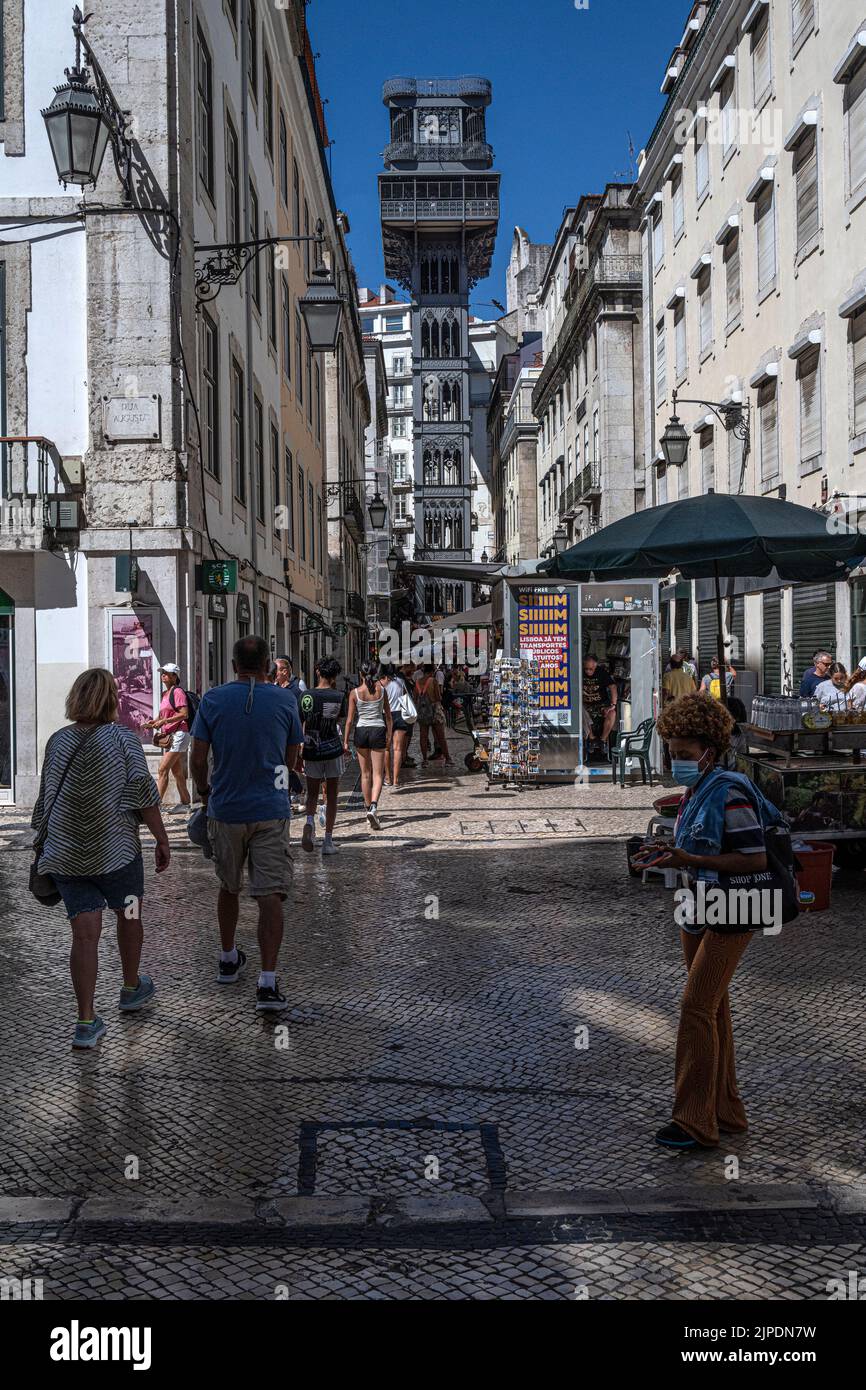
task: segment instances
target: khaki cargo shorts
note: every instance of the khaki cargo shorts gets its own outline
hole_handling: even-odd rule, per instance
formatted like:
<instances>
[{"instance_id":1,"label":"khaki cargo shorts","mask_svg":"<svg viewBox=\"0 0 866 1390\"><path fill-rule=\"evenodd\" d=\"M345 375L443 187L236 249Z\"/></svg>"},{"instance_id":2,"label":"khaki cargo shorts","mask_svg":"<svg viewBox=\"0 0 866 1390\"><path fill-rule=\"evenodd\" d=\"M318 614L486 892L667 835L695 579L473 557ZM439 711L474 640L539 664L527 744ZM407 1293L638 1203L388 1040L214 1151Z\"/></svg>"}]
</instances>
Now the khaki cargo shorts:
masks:
<instances>
[{"instance_id":1,"label":"khaki cargo shorts","mask_svg":"<svg viewBox=\"0 0 866 1390\"><path fill-rule=\"evenodd\" d=\"M244 863L248 865L250 896L255 898L278 894L283 898L287 897L292 887L292 869L289 851L290 820L282 819L251 823L226 823L208 817L208 835L218 878L223 888L234 895L242 892Z\"/></svg>"}]
</instances>

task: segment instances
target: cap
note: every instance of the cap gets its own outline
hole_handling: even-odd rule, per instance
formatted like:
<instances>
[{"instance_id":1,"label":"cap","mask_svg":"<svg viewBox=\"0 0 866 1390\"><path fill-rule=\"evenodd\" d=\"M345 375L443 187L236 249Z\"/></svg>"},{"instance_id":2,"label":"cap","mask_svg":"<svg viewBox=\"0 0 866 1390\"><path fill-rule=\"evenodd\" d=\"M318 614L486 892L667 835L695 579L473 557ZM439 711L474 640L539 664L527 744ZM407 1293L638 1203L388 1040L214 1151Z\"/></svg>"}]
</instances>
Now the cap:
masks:
<instances>
[{"instance_id":1,"label":"cap","mask_svg":"<svg viewBox=\"0 0 866 1390\"><path fill-rule=\"evenodd\" d=\"M858 669L862 670L866 670L866 657L862 658L858 664Z\"/></svg>"},{"instance_id":2,"label":"cap","mask_svg":"<svg viewBox=\"0 0 866 1390\"><path fill-rule=\"evenodd\" d=\"M180 668L176 663L170 662L160 666L159 670L162 672L166 672L171 674L180 675Z\"/></svg>"}]
</instances>

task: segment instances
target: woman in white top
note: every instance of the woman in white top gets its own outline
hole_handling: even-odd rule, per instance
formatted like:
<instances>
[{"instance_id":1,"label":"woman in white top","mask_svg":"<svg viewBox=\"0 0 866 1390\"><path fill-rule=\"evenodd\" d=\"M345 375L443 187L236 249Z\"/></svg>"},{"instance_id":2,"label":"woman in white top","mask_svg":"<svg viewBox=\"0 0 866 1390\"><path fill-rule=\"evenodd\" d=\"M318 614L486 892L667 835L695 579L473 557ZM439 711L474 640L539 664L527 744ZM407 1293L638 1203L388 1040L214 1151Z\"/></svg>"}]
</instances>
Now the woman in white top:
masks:
<instances>
[{"instance_id":1,"label":"woman in white top","mask_svg":"<svg viewBox=\"0 0 866 1390\"><path fill-rule=\"evenodd\" d=\"M377 806L384 779L386 749L392 734L392 717L385 684L378 679L378 663L368 662L360 667L361 684L350 692L347 718L344 730L344 752L348 755L351 730L355 724L355 745L360 767L361 782L366 814L370 825L377 830L381 829Z\"/></svg>"},{"instance_id":2,"label":"woman in white top","mask_svg":"<svg viewBox=\"0 0 866 1390\"><path fill-rule=\"evenodd\" d=\"M846 668L840 663L833 663L829 669L828 678L820 682L815 689L814 698L818 700L823 708L833 712L844 711L848 710L848 698L846 692L846 687L848 680Z\"/></svg>"},{"instance_id":3,"label":"woman in white top","mask_svg":"<svg viewBox=\"0 0 866 1390\"><path fill-rule=\"evenodd\" d=\"M862 713L866 707L866 668L858 668L849 679L847 686L847 694L851 708Z\"/></svg>"},{"instance_id":4,"label":"woman in white top","mask_svg":"<svg viewBox=\"0 0 866 1390\"><path fill-rule=\"evenodd\" d=\"M397 675L395 666L391 663L383 663L379 669L379 679L384 681L392 718L392 737L386 750L385 785L392 785L395 791L400 790L400 775L412 727L404 720L402 712L402 701L407 692L405 682Z\"/></svg>"}]
</instances>

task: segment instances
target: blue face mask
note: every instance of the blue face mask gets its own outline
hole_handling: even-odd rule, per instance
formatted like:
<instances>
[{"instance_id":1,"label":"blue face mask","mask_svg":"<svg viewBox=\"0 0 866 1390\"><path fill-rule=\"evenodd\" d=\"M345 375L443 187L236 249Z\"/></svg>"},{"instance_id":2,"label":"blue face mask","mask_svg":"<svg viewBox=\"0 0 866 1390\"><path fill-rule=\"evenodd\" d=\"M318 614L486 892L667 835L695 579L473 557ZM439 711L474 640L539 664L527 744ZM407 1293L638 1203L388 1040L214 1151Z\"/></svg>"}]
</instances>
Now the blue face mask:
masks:
<instances>
[{"instance_id":1,"label":"blue face mask","mask_svg":"<svg viewBox=\"0 0 866 1390\"><path fill-rule=\"evenodd\" d=\"M677 784L688 788L694 786L700 778L701 770L699 762L688 760L672 760L671 773L674 780Z\"/></svg>"}]
</instances>

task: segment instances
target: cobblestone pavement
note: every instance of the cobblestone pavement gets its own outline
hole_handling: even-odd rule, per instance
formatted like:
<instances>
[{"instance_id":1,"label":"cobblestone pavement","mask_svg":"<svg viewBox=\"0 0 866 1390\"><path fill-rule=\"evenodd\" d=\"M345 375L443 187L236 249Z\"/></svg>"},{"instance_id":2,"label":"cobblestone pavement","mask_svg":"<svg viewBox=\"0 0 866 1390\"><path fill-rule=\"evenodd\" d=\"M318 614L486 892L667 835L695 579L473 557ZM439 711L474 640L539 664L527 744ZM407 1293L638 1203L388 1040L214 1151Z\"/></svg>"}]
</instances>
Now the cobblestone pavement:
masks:
<instances>
[{"instance_id":1,"label":"cobblestone pavement","mask_svg":"<svg viewBox=\"0 0 866 1390\"><path fill-rule=\"evenodd\" d=\"M645 828L656 789L602 785L503 791L462 773L458 768L417 770L403 793L382 796L383 832L368 829L348 775L336 834L342 851L329 860L294 849L295 895L288 917L280 976L293 1008L282 1020L255 1015L255 943L252 904L243 904L239 940L252 954L246 980L231 988L216 987L215 882L211 866L186 842L181 816L168 817L175 854L168 874L147 880L145 966L157 979L156 1003L138 1016L117 1014L118 960L112 940L103 943L98 1005L110 1028L98 1052L74 1055L68 1048L74 1009L67 976L68 936L60 910L43 911L26 893L27 819L12 809L0 816L5 1056L0 1195L158 1201L192 1198L262 1201L293 1196L459 1197L582 1189L714 1189L723 1202L733 1173L750 1186L789 1185L819 1194L863 1184L863 879L836 877L833 910L751 943L734 983L733 1000L740 1078L753 1130L711 1152L675 1157L653 1146L652 1133L669 1115L677 1003L684 976L669 895L627 877L622 836ZM507 1281L527 1261L535 1296L571 1297L581 1269L599 1297L634 1297L643 1271L660 1296L683 1297L693 1270L709 1268L708 1297L744 1296L745 1254L723 1280L726 1247L702 1236L672 1254L661 1230L650 1240L621 1240L612 1266L610 1249L572 1248L563 1231L531 1250L464 1253L437 1294L411 1240L398 1252L258 1251L256 1270L238 1274L236 1296L267 1297L283 1262L287 1283L304 1296L393 1296L395 1269L406 1297L496 1296L494 1271ZM94 1296L167 1296L164 1272L145 1243L120 1252L91 1243L83 1262L47 1233L37 1246L40 1260L89 1280ZM864 1269L862 1239L841 1239L816 1228L808 1257L791 1245L745 1244L765 1297L812 1297L826 1260ZM234 1247L226 1234L217 1249L189 1242L172 1250L184 1296L228 1296Z\"/></svg>"}]
</instances>

